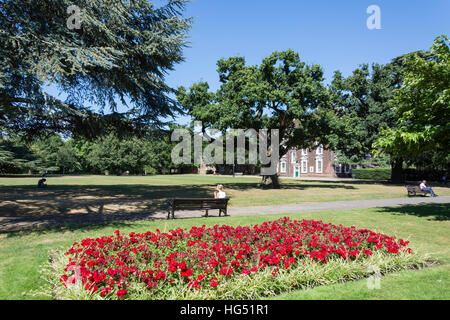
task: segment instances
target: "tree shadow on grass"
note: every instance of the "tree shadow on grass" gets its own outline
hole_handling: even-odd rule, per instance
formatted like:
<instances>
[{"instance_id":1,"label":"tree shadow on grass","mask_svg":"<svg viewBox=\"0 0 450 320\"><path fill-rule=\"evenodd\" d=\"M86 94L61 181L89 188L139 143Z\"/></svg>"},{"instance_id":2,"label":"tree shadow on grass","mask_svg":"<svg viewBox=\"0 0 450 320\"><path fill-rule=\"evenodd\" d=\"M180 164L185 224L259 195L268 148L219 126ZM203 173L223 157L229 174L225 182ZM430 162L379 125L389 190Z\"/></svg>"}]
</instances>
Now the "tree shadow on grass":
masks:
<instances>
[{"instance_id":1,"label":"tree shadow on grass","mask_svg":"<svg viewBox=\"0 0 450 320\"><path fill-rule=\"evenodd\" d=\"M134 184L108 185L53 185L49 184L47 188L39 189L35 186L26 185L8 186L0 186L0 201L8 201L22 199L44 200L49 199L55 199L55 197L61 197L65 199L69 199L79 197L89 198L98 197L106 197L142 199L163 199L173 197L212 197L216 186L216 182L211 184L173 185L156 185ZM318 181L315 183L287 183L280 186L281 189L289 189L304 190L312 188L329 189L356 189L353 185L337 183L331 183ZM253 189L264 191L258 187L258 183L252 182L235 182L224 184L225 189L240 191L244 191Z\"/></svg>"},{"instance_id":2,"label":"tree shadow on grass","mask_svg":"<svg viewBox=\"0 0 450 320\"><path fill-rule=\"evenodd\" d=\"M0 234L6 234L6 238L14 238L19 237L30 234L37 235L43 235L51 233L60 232L72 232L81 231L94 232L108 227L116 229L123 229L132 226L135 221L131 220L122 220L124 221L97 222L89 224L90 223L81 223L58 225L48 225L36 228L31 228L9 232L4 232L0 231Z\"/></svg>"},{"instance_id":3,"label":"tree shadow on grass","mask_svg":"<svg viewBox=\"0 0 450 320\"><path fill-rule=\"evenodd\" d=\"M389 213L397 215L411 215L419 217L427 218L427 220L436 221L446 221L450 220L450 203L437 203L435 204L411 205L407 205L399 207L382 207L379 209L383 212Z\"/></svg>"},{"instance_id":4,"label":"tree shadow on grass","mask_svg":"<svg viewBox=\"0 0 450 320\"><path fill-rule=\"evenodd\" d=\"M199 213L201 211L195 210L196 215L192 216L182 216L178 215L175 220L171 219L167 220L165 216L154 217L152 214L144 215L135 215L133 216L129 215L120 217L116 215L114 218L108 217L109 218L103 217L103 219L90 221L87 218L83 223L77 222L72 222L66 219L60 221L60 223L53 221L53 223L41 225L33 228L26 228L8 231L4 231L0 230L0 235L5 234L7 238L15 238L30 234L37 235L43 235L58 232L74 232L78 231L91 232L95 232L102 229L109 228L123 230L121 229L132 227L136 222L155 221L162 221L173 222L177 220L182 220L196 218L203 218L203 212ZM210 212L209 218L216 218L220 216ZM226 223L226 216L219 217L225 221Z\"/></svg>"},{"instance_id":5,"label":"tree shadow on grass","mask_svg":"<svg viewBox=\"0 0 450 320\"><path fill-rule=\"evenodd\" d=\"M212 197L216 184L168 185L127 184L113 185L54 185L50 183L47 188L41 189L31 185L5 186L0 186L0 233L29 229L35 229L42 226L52 226L74 224L89 224L116 221L132 221L155 218L155 214L160 213L166 210L165 200L175 197L198 198ZM302 183L295 184L288 183L281 186L281 190L305 190L310 188L331 189L356 189L352 186L335 183ZM256 182L238 181L226 184L226 189L232 191L261 190L262 193L271 191L259 189Z\"/></svg>"}]
</instances>

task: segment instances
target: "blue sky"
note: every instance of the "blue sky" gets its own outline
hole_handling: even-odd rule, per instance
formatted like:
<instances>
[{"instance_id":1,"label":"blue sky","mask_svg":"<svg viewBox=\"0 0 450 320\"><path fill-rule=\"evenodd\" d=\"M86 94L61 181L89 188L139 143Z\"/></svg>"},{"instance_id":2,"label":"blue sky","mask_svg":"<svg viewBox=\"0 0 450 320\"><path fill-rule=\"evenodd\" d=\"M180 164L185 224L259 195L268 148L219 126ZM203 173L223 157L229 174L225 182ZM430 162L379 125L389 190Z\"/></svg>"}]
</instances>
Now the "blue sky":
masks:
<instances>
[{"instance_id":1,"label":"blue sky","mask_svg":"<svg viewBox=\"0 0 450 320\"><path fill-rule=\"evenodd\" d=\"M167 83L175 88L181 85L188 87L201 80L209 82L211 90L216 90L219 86L216 65L218 59L233 56L244 56L249 65L260 64L263 58L275 51L292 49L299 53L302 60L309 64L316 63L323 67L327 84L331 81L334 71L339 70L346 76L361 64L374 62L385 64L395 57L408 52L429 48L435 37L445 33L449 37L450 25L450 0L370 0L317 0L313 1L295 0L193 0L187 7L186 16L193 17L193 26L189 34L190 47L184 50L185 62L177 65L166 77ZM370 14L365 12L370 5L378 5L381 11L381 30L369 30L365 24ZM182 116L177 122L185 123L188 119Z\"/></svg>"},{"instance_id":2,"label":"blue sky","mask_svg":"<svg viewBox=\"0 0 450 320\"><path fill-rule=\"evenodd\" d=\"M258 64L273 51L292 49L298 52L302 60L308 63L316 63L322 65L328 83L331 79L334 71L339 70L348 75L361 63L387 63L393 58L405 53L430 47L435 37L450 32L450 0L417 1L413 0L390 0L386 1L374 0L318 0L314 1L294 0L279 0L275 1L259 0L194 0L188 6L186 15L194 18L193 28L190 33L190 47L185 50L185 62L176 66L175 70L166 78L171 86L188 86L200 80L207 81L214 91L219 85L216 69L216 63L218 59L237 55L245 57L248 64ZM381 12L381 30L369 30L365 22L370 15L365 10L372 4L379 5Z\"/></svg>"}]
</instances>

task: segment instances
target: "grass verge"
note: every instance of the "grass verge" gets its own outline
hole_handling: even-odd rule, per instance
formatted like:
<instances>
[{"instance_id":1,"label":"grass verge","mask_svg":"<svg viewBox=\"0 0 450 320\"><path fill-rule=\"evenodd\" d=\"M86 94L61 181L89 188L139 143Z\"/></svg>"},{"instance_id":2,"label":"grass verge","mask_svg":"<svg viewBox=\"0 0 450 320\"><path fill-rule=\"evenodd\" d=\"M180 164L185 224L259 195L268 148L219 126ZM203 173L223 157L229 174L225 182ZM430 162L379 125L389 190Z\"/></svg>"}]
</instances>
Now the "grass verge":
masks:
<instances>
[{"instance_id":1,"label":"grass verge","mask_svg":"<svg viewBox=\"0 0 450 320\"><path fill-rule=\"evenodd\" d=\"M187 228L204 224L211 227L215 224L240 225L258 224L264 221L278 219L281 215L297 219L310 219L321 220L336 224L353 225L359 228L366 228L408 240L421 252L428 252L433 260L438 260L443 265L412 271L408 270L387 274L381 279L381 290L367 290L366 280L317 286L309 290L295 290L275 297L286 299L449 299L450 249L450 240L448 233L450 226L450 204L431 204L410 206L299 213L293 214L240 216L221 218L176 219L171 221L148 221L120 222L83 226L75 226L27 232L13 232L0 235L0 299L50 299L45 295L30 295L30 291L37 292L46 284L40 276L41 266L47 263L50 250L67 250L74 242L84 238L112 234L116 228L124 232L144 232L158 228L163 232L178 227Z\"/></svg>"}]
</instances>

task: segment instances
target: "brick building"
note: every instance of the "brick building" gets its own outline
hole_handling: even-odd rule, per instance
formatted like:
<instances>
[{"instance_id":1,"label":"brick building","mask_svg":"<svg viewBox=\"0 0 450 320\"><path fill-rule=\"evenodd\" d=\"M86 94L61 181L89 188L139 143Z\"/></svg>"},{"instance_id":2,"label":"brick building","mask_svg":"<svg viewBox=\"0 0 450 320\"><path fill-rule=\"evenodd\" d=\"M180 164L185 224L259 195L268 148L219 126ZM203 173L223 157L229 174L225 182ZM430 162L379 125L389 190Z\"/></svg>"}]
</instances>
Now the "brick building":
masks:
<instances>
[{"instance_id":1,"label":"brick building","mask_svg":"<svg viewBox=\"0 0 450 320\"><path fill-rule=\"evenodd\" d=\"M337 164L335 153L331 150L326 150L320 144L316 149L303 149L299 150L295 149L289 150L280 160L278 167L278 172L279 176L292 177L347 177L351 176L351 167L346 164Z\"/></svg>"}]
</instances>

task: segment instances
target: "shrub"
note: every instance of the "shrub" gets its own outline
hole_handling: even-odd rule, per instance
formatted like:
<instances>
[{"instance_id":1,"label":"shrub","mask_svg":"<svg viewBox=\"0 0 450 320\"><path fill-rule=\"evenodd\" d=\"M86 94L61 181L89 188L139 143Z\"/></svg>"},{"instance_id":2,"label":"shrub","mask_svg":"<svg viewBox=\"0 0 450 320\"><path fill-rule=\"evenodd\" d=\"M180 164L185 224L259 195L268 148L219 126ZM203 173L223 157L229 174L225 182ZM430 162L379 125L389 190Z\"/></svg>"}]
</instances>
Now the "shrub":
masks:
<instances>
[{"instance_id":1,"label":"shrub","mask_svg":"<svg viewBox=\"0 0 450 320\"><path fill-rule=\"evenodd\" d=\"M353 169L352 171L352 175L353 175L358 179L379 180L389 180L391 176L391 169L389 168L365 168L363 169Z\"/></svg>"},{"instance_id":2,"label":"shrub","mask_svg":"<svg viewBox=\"0 0 450 320\"><path fill-rule=\"evenodd\" d=\"M367 276L369 269L378 268L382 273L425 264L424 258L412 252L406 241L368 230L334 225L312 220L292 221L287 217L253 226L236 226L194 227L189 231L178 228L167 233L155 232L122 234L117 230L114 235L77 242L64 254L57 255L52 263L44 269L49 286L46 291L55 298L68 299L214 299L222 298L235 299L249 299L276 294L291 288L301 288Z\"/></svg>"},{"instance_id":3,"label":"shrub","mask_svg":"<svg viewBox=\"0 0 450 320\"><path fill-rule=\"evenodd\" d=\"M144 170L147 175L152 175L157 174L157 170L154 168L150 166L146 166L145 165Z\"/></svg>"}]
</instances>

